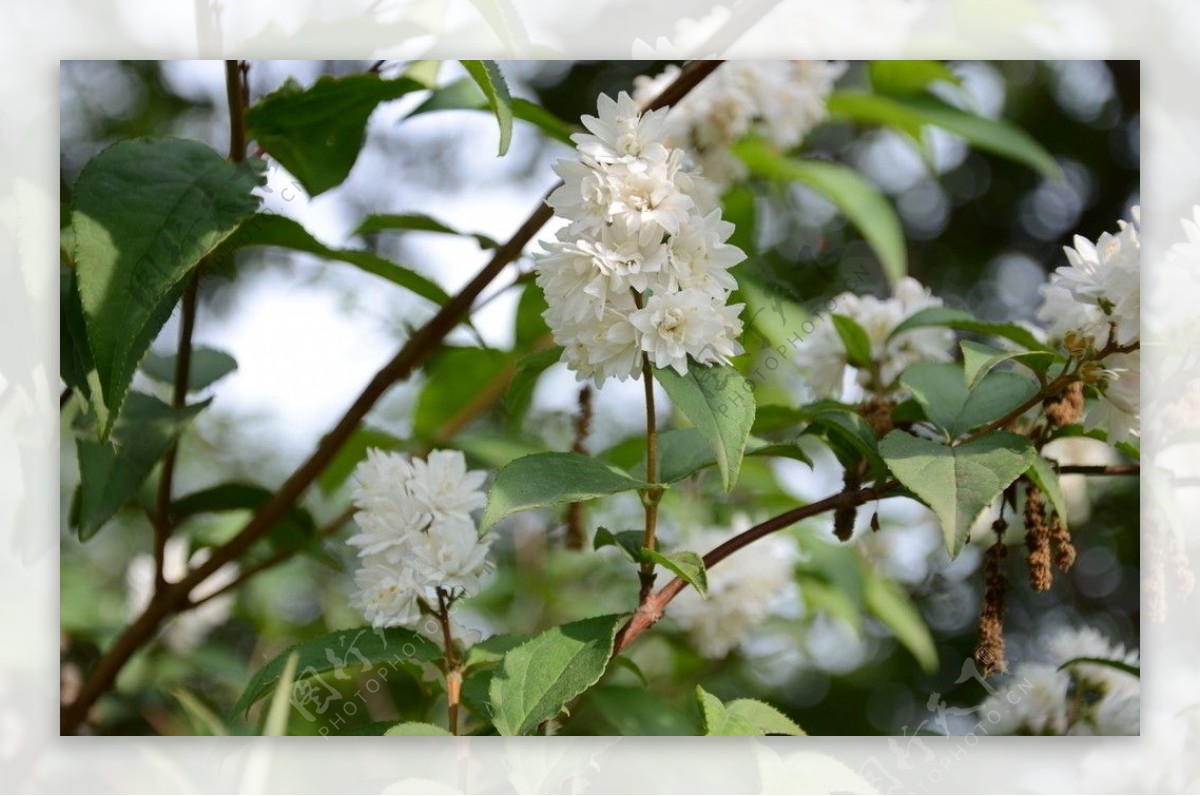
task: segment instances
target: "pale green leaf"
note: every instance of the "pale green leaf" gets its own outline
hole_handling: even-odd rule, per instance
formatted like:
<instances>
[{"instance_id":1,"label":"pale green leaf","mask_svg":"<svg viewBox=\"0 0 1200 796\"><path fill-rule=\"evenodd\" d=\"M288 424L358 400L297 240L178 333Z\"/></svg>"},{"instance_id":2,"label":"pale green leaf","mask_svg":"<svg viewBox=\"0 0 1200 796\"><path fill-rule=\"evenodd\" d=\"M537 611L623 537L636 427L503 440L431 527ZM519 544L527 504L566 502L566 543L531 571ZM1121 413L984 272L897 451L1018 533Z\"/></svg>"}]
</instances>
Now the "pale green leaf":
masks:
<instances>
[{"instance_id":1,"label":"pale green leaf","mask_svg":"<svg viewBox=\"0 0 1200 796\"><path fill-rule=\"evenodd\" d=\"M490 108L495 115L499 125L499 155L503 156L508 150L511 138L513 120L512 101L507 84L496 62L488 60L465 60L459 61L483 92Z\"/></svg>"},{"instance_id":2,"label":"pale green leaf","mask_svg":"<svg viewBox=\"0 0 1200 796\"><path fill-rule=\"evenodd\" d=\"M704 726L704 736L764 736L765 732L741 716L731 715L719 699L706 691L702 687L697 686L696 693Z\"/></svg>"},{"instance_id":3,"label":"pale green leaf","mask_svg":"<svg viewBox=\"0 0 1200 796\"><path fill-rule=\"evenodd\" d=\"M445 729L432 724L421 722L403 722L395 725L382 734L386 736L443 736L450 737L451 733Z\"/></svg>"},{"instance_id":4,"label":"pale green leaf","mask_svg":"<svg viewBox=\"0 0 1200 796\"><path fill-rule=\"evenodd\" d=\"M237 367L236 360L226 352L204 347L196 347L192 350L189 366L188 391L199 391L205 389L234 371ZM174 384L177 366L177 355L160 355L150 351L141 362L141 371L151 378L166 384Z\"/></svg>"},{"instance_id":5,"label":"pale green leaf","mask_svg":"<svg viewBox=\"0 0 1200 796\"><path fill-rule=\"evenodd\" d=\"M998 349L976 341L964 340L959 343L963 353L964 374L968 390L974 390L988 373L999 364L1011 360L1019 360L1036 371L1043 373L1048 366L1063 357L1053 352L1043 351L1009 351Z\"/></svg>"},{"instance_id":6,"label":"pale green leaf","mask_svg":"<svg viewBox=\"0 0 1200 796\"><path fill-rule=\"evenodd\" d=\"M604 673L612 652L615 634L622 616L606 615L553 627L506 653L490 682L489 691L494 725L501 735L528 735L533 733L541 722L557 716L566 704L596 683Z\"/></svg>"},{"instance_id":7,"label":"pale green leaf","mask_svg":"<svg viewBox=\"0 0 1200 796\"><path fill-rule=\"evenodd\" d=\"M1046 351L1052 350L1045 344L1039 341L1029 329L1014 323L997 323L981 321L965 311L944 307L931 307L914 314L895 327L889 335L889 341L910 330L930 326L943 326L947 328L1006 338L1029 350Z\"/></svg>"},{"instance_id":8,"label":"pale green leaf","mask_svg":"<svg viewBox=\"0 0 1200 796\"><path fill-rule=\"evenodd\" d=\"M854 367L865 369L871 368L873 364L873 354L871 341L866 331L853 319L844 315L833 313L830 317L847 353L847 363Z\"/></svg>"},{"instance_id":9,"label":"pale green leaf","mask_svg":"<svg viewBox=\"0 0 1200 796\"><path fill-rule=\"evenodd\" d=\"M692 586L704 597L707 593L707 574L703 560L699 554L689 551L676 551L665 554L656 550L643 547L640 551L641 560L647 560L664 567Z\"/></svg>"},{"instance_id":10,"label":"pale green leaf","mask_svg":"<svg viewBox=\"0 0 1200 796\"><path fill-rule=\"evenodd\" d=\"M1039 454L1034 458L1027 474L1030 479L1048 498L1054 511L1059 515L1064 523L1067 519L1067 502L1062 490L1058 474L1054 466L1045 458Z\"/></svg>"},{"instance_id":11,"label":"pale green leaf","mask_svg":"<svg viewBox=\"0 0 1200 796\"><path fill-rule=\"evenodd\" d=\"M934 510L941 524L948 552L955 558L967 541L972 525L989 504L1030 467L1036 454L1028 438L1007 432L993 432L966 444L951 447L897 430L892 432L880 442L879 451L898 480Z\"/></svg>"},{"instance_id":12,"label":"pale green leaf","mask_svg":"<svg viewBox=\"0 0 1200 796\"><path fill-rule=\"evenodd\" d=\"M933 82L942 82L954 85L960 84L960 80L943 62L934 60L875 60L870 62L868 69L872 87L878 94L902 95L923 93Z\"/></svg>"},{"instance_id":13,"label":"pale green leaf","mask_svg":"<svg viewBox=\"0 0 1200 796\"><path fill-rule=\"evenodd\" d=\"M293 651L288 657L284 665L283 670L275 687L264 724L262 736L275 737L287 736L287 727L291 704L292 689L300 656L299 651Z\"/></svg>"},{"instance_id":14,"label":"pale green leaf","mask_svg":"<svg viewBox=\"0 0 1200 796\"><path fill-rule=\"evenodd\" d=\"M994 372L987 374L978 386L968 393L962 366L952 363L919 363L906 370L901 378L901 383L921 405L930 421L946 431L951 438L955 438L990 421L997 420L1020 406L1038 392L1039 385L1030 378L1011 372Z\"/></svg>"},{"instance_id":15,"label":"pale green leaf","mask_svg":"<svg viewBox=\"0 0 1200 796\"><path fill-rule=\"evenodd\" d=\"M424 232L473 238L482 249L495 249L500 245L495 239L483 234L458 231L427 215L414 213L403 214L373 214L366 216L355 231L354 235L364 235L385 232Z\"/></svg>"},{"instance_id":16,"label":"pale green leaf","mask_svg":"<svg viewBox=\"0 0 1200 796\"><path fill-rule=\"evenodd\" d=\"M752 699L737 699L726 704L725 708L728 715L744 721L759 730L764 734L772 735L803 736L807 735L803 729L779 710L764 702Z\"/></svg>"},{"instance_id":17,"label":"pale green leaf","mask_svg":"<svg viewBox=\"0 0 1200 796\"><path fill-rule=\"evenodd\" d=\"M487 504L480 522L480 534L484 533L500 520L513 513L538 507L580 502L605 495L647 488L648 484L634 478L617 467L581 454L569 452L551 452L534 454L513 460L497 474L489 490Z\"/></svg>"},{"instance_id":18,"label":"pale green leaf","mask_svg":"<svg viewBox=\"0 0 1200 796\"><path fill-rule=\"evenodd\" d=\"M868 579L865 591L866 604L869 612L890 629L897 639L914 657L927 674L936 673L938 666L938 656L934 640L928 626L906 592L893 581L873 573Z\"/></svg>"},{"instance_id":19,"label":"pale green leaf","mask_svg":"<svg viewBox=\"0 0 1200 796\"><path fill-rule=\"evenodd\" d=\"M653 373L678 409L687 417L708 442L715 456L725 490L730 491L736 482L754 418L755 405L751 388L742 375L732 368L726 366L704 367L692 362L685 377L668 368L658 369Z\"/></svg>"}]
</instances>

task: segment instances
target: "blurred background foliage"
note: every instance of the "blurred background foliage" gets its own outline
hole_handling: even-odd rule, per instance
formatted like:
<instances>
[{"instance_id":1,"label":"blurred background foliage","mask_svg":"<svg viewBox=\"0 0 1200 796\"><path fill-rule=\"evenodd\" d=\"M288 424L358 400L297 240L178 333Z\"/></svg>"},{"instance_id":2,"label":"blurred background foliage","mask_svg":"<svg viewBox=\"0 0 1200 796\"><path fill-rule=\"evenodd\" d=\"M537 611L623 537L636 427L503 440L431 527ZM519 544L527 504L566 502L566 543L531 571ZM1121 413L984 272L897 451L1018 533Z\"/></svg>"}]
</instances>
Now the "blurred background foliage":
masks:
<instances>
[{"instance_id":1,"label":"blurred background foliage","mask_svg":"<svg viewBox=\"0 0 1200 796\"><path fill-rule=\"evenodd\" d=\"M1093 240L1138 202L1139 94L1138 62L951 62L974 111L1010 120L1051 152L1065 175L1053 181L1018 163L978 151L945 133L930 135L926 156L896 131L831 119L808 137L804 155L854 165L889 196L903 222L911 274L947 301L985 318L1032 320L1042 283L1076 233ZM972 651L982 582L976 549L952 563L930 559L905 586L933 635L940 666L927 672L863 601L863 580L874 572L870 549L829 544L826 520L792 530L805 557L796 573L806 608L773 616L743 649L717 662L698 656L668 620L639 641L631 656L638 666L620 670L562 727L565 733L686 733L696 731L695 684L723 698L760 697L786 711L811 735L910 732L932 718L938 698L952 705L975 705L985 693L977 682L953 683ZM413 296L382 290L370 276L309 258L260 249L204 280L197 335L233 352L240 371L206 391L217 399L184 439L177 482L179 495L233 480L276 486L325 432L372 371L430 311ZM311 202L277 169L268 185L267 208L303 219L316 236L338 245L367 213L420 210L461 228L504 239L552 181L549 164L567 149L519 122L507 157L494 158L495 122L474 112L446 111L399 123L414 103L373 116L366 146L348 183ZM289 643L362 621L348 605L350 552L345 529L239 589L231 619L184 656L159 641L133 659L95 714L103 733L209 733L204 705L223 721L251 672ZM228 146L220 63L63 62L61 76L61 188L65 208L82 165L110 142L136 135L176 135ZM491 586L468 606L469 622L493 632L528 633L560 622L632 606L633 570L611 549L597 553L564 550L562 518L545 513L511 520L494 547L499 565ZM1015 564L1007 625L1016 655L1047 621L1087 622L1135 645L1138 634L1138 492L1135 478L1090 484L1091 512L1073 528L1080 561L1048 594L1033 594ZM824 200L804 188L755 185L750 216L739 217L753 257L735 273L814 312L865 264L875 282L863 292L886 290L882 274L859 233ZM78 475L68 409L63 418L61 600L64 693L69 693L126 621L126 567L132 556L149 552L153 533L143 512L125 509L103 533L81 544L66 523ZM476 466L495 467L525 450L570 448L576 390L569 375L551 371L500 403L447 444L461 446ZM595 96L629 88L635 75L660 73L666 62L502 62L513 91L567 121L595 111ZM736 491L716 498L676 489L663 508L670 527L719 525L796 505L798 466L747 459ZM349 680L327 680L345 694L339 709L311 719L294 715L291 733L341 732L368 722L437 716L439 696L415 667L401 666L374 695ZM435 441L412 423L424 400L444 420L444 403L471 386L452 378L483 380L478 359L446 367L442 394L422 398L430 377L394 389L368 419L376 435L358 438L417 450ZM452 293L486 256L473 241L439 241L415 234L366 236L367 246L432 277ZM476 321L488 344L506 349L537 332L540 295L511 290ZM365 71L371 62L252 62L249 78L252 102L293 76L303 81ZM628 392L597 403L593 453L639 435ZM194 516L180 531L197 547L226 540L248 517L246 510ZM304 500L315 527L336 517L347 506L349 489L332 477ZM614 499L588 515L587 526L634 527L640 507ZM850 63L839 87L863 85L865 64ZM178 332L172 320L154 348L170 353ZM228 731L253 732L253 721L235 717ZM474 339L460 328L452 342L469 347ZM153 506L152 476L140 500ZM140 390L166 390L139 376ZM254 374L254 361L276 364Z\"/></svg>"}]
</instances>

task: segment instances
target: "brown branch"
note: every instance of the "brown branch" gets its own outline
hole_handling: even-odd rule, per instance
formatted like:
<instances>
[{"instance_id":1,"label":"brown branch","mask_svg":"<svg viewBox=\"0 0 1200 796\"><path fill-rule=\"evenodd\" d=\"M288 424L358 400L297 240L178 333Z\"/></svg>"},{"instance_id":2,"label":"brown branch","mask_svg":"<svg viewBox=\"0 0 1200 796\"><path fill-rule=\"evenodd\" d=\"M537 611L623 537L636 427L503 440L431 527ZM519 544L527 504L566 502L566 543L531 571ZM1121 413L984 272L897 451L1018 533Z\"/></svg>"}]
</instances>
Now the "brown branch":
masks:
<instances>
[{"instance_id":1,"label":"brown branch","mask_svg":"<svg viewBox=\"0 0 1200 796\"><path fill-rule=\"evenodd\" d=\"M229 159L236 163L244 160L246 148L245 113L247 101L244 85L244 75L240 62L236 60L225 60L225 68L227 99L230 115L230 138Z\"/></svg>"},{"instance_id":2,"label":"brown branch","mask_svg":"<svg viewBox=\"0 0 1200 796\"><path fill-rule=\"evenodd\" d=\"M1074 474L1100 476L1140 475L1140 465L1131 464L1127 465L1061 465L1056 469L1060 475Z\"/></svg>"},{"instance_id":3,"label":"brown branch","mask_svg":"<svg viewBox=\"0 0 1200 796\"><path fill-rule=\"evenodd\" d=\"M879 487L870 487L849 492L843 491L811 504L788 511L749 529L713 549L703 557L705 568L709 569L743 548L769 534L816 515L845 506L857 506L881 498L900 485L897 480L890 480ZM619 654L638 636L661 619L666 606L688 585L683 579L676 578L642 603L634 614L620 629L615 638L613 656Z\"/></svg>"},{"instance_id":4,"label":"brown branch","mask_svg":"<svg viewBox=\"0 0 1200 796\"><path fill-rule=\"evenodd\" d=\"M158 486L155 512L153 517L155 562L156 566L155 583L156 592L167 586L164 573L166 544L174 526L171 509L173 478L180 440L176 439L169 447L165 453ZM192 352L192 340L197 309L201 266L199 265L189 281L182 300L180 333L176 359L176 366L171 405L178 410L184 407L190 382L190 368Z\"/></svg>"},{"instance_id":5,"label":"brown branch","mask_svg":"<svg viewBox=\"0 0 1200 796\"><path fill-rule=\"evenodd\" d=\"M337 454L368 412L392 385L408 376L470 311L473 302L510 261L516 259L553 213L543 199L510 240L497 249L492 258L461 292L449 300L440 311L409 339L392 360L378 372L332 430L321 441L316 451L294 472L236 536L215 551L211 558L177 583L157 593L143 613L130 624L98 662L74 702L64 708L60 716L60 734L71 734L79 727L98 698L109 689L126 662L153 634L164 619L187 606L189 591L221 567L242 555L280 520ZM685 66L672 84L642 110L647 111L675 104L723 62L719 61L694 61ZM231 116L242 114L240 101L231 107Z\"/></svg>"},{"instance_id":6,"label":"brown branch","mask_svg":"<svg viewBox=\"0 0 1200 796\"><path fill-rule=\"evenodd\" d=\"M643 492L642 496L645 512L644 547L650 550L656 549L656 532L658 507L662 492L661 488L657 486L658 478L657 422L653 388L654 384L653 372L648 354L642 353L642 378L644 386L646 425L646 482L652 485ZM648 560L643 562L639 574L640 581L639 604L644 604L649 597L655 581L654 563ZM639 296L637 302L640 308L641 301Z\"/></svg>"}]
</instances>

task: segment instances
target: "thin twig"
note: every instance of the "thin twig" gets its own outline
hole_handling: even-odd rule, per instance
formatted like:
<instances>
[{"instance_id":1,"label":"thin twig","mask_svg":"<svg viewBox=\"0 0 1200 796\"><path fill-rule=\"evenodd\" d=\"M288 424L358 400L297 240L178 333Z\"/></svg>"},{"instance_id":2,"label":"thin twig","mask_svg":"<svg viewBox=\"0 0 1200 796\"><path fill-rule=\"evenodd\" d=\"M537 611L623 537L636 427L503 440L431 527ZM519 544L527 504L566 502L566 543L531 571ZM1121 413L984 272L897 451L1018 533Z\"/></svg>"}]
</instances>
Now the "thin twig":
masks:
<instances>
[{"instance_id":1,"label":"thin twig","mask_svg":"<svg viewBox=\"0 0 1200 796\"><path fill-rule=\"evenodd\" d=\"M654 383L652 368L648 354L642 353L642 378L644 385L646 424L646 482L652 485L644 491L642 498L645 510L644 547L650 550L656 549L656 531L658 507L662 492L658 485L658 469L657 426L653 387ZM655 566L652 561L644 561L639 572L640 581L639 604L643 603L648 599L655 580L654 570Z\"/></svg>"},{"instance_id":2,"label":"thin twig","mask_svg":"<svg viewBox=\"0 0 1200 796\"><path fill-rule=\"evenodd\" d=\"M245 113L247 100L244 88L245 77L240 62L236 60L226 60L225 69L227 96L227 102L230 114L230 140L229 159L236 163L244 160L246 148Z\"/></svg>"},{"instance_id":3,"label":"thin twig","mask_svg":"<svg viewBox=\"0 0 1200 796\"><path fill-rule=\"evenodd\" d=\"M710 569L731 555L768 534L780 530L800 521L843 506L852 505L857 506L881 498L900 485L897 480L890 480L879 487L870 487L851 492L843 491L811 504L788 511L749 529L713 549L703 557L705 568ZM634 615L621 627L616 636L613 656L617 655L637 637L661 618L666 607L688 584L680 578L676 578L642 603Z\"/></svg>"},{"instance_id":4,"label":"thin twig","mask_svg":"<svg viewBox=\"0 0 1200 796\"><path fill-rule=\"evenodd\" d=\"M416 367L470 311L475 300L508 263L515 259L553 214L543 199L510 240L497 249L488 264L402 347L395 357L377 373L334 428L323 438L317 449L287 480L238 533L184 579L158 593L99 660L74 701L60 713L60 733L73 734L98 698L110 688L122 668L167 617L186 607L189 592L225 564L241 556L282 518L337 454L371 408L393 384L408 377ZM719 61L694 61L685 66L672 84L641 110L647 111L675 104L723 62ZM242 112L231 107L231 116Z\"/></svg>"},{"instance_id":5,"label":"thin twig","mask_svg":"<svg viewBox=\"0 0 1200 796\"><path fill-rule=\"evenodd\" d=\"M1061 465L1056 469L1060 475L1075 474L1097 476L1140 475L1140 465L1132 464L1125 465Z\"/></svg>"}]
</instances>

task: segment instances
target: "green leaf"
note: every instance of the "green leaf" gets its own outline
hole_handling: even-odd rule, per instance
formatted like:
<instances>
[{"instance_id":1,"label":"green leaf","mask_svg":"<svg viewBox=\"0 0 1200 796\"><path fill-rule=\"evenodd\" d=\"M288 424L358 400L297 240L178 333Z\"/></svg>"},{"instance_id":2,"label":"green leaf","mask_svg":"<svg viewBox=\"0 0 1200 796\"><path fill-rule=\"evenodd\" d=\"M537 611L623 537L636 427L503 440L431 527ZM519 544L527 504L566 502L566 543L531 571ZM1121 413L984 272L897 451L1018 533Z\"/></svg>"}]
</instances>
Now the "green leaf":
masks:
<instances>
[{"instance_id":1,"label":"green leaf","mask_svg":"<svg viewBox=\"0 0 1200 796\"><path fill-rule=\"evenodd\" d=\"M226 726L216 713L197 697L190 692L182 688L173 688L168 691L180 704L189 718L198 735L225 736L229 734Z\"/></svg>"},{"instance_id":2,"label":"green leaf","mask_svg":"<svg viewBox=\"0 0 1200 796\"><path fill-rule=\"evenodd\" d=\"M324 673L359 666L365 668L402 662L431 662L441 659L442 653L437 645L414 631L403 628L374 629L367 627L339 630L293 646L276 657L254 674L235 704L232 713L236 715L244 713L252 705L275 688L280 681L289 658L293 653L298 656L297 684Z\"/></svg>"},{"instance_id":3,"label":"green leaf","mask_svg":"<svg viewBox=\"0 0 1200 796\"><path fill-rule=\"evenodd\" d=\"M189 367L188 391L201 391L237 369L237 361L225 351L202 347L192 349ZM151 378L166 384L174 384L177 365L177 355L160 355L150 351L141 362L141 371Z\"/></svg>"},{"instance_id":4,"label":"green leaf","mask_svg":"<svg viewBox=\"0 0 1200 796\"><path fill-rule=\"evenodd\" d=\"M1118 670L1124 672L1140 679L1140 667L1121 660L1084 656L1071 659L1062 664L1058 668L1059 671L1078 664L1092 664L1106 667Z\"/></svg>"},{"instance_id":5,"label":"green leaf","mask_svg":"<svg viewBox=\"0 0 1200 796\"><path fill-rule=\"evenodd\" d=\"M824 196L842 211L859 230L877 255L889 282L896 283L907 273L907 250L901 225L895 212L880 190L854 170L841 164L792 158L781 155L760 139L746 139L733 147L733 153L744 162L753 174L763 178L786 182L801 182Z\"/></svg>"},{"instance_id":6,"label":"green leaf","mask_svg":"<svg viewBox=\"0 0 1200 796\"><path fill-rule=\"evenodd\" d=\"M955 558L967 541L972 525L990 503L1031 466L1036 451L1027 438L1008 432L993 432L969 443L951 447L917 437L897 429L880 441L879 450L897 479L931 508L938 517L950 556Z\"/></svg>"},{"instance_id":7,"label":"green leaf","mask_svg":"<svg viewBox=\"0 0 1200 796\"><path fill-rule=\"evenodd\" d=\"M933 307L918 312L906 319L892 330L889 336L889 341L912 329L930 326L942 326L953 329L1006 338L1031 351L1051 351L1049 347L1040 341L1027 329L1015 323L992 323L979 320L967 312L946 307Z\"/></svg>"},{"instance_id":8,"label":"green leaf","mask_svg":"<svg viewBox=\"0 0 1200 796\"><path fill-rule=\"evenodd\" d=\"M1054 510L1065 523L1068 517L1066 499L1062 491L1058 474L1053 464L1039 454L1035 456L1026 475L1049 499Z\"/></svg>"},{"instance_id":9,"label":"green leaf","mask_svg":"<svg viewBox=\"0 0 1200 796\"><path fill-rule=\"evenodd\" d=\"M640 551L641 560L648 560L664 567L692 586L704 597L707 593L707 578L705 566L702 558L699 554L689 551L678 551L667 554L663 554L658 551L643 547Z\"/></svg>"},{"instance_id":10,"label":"green leaf","mask_svg":"<svg viewBox=\"0 0 1200 796\"><path fill-rule=\"evenodd\" d=\"M604 527L599 527L594 535L593 544L593 549L598 550L606 546L613 546L622 551L631 562L638 563L641 559L645 532L640 530L628 530L615 533Z\"/></svg>"},{"instance_id":11,"label":"green leaf","mask_svg":"<svg viewBox=\"0 0 1200 796\"><path fill-rule=\"evenodd\" d=\"M355 249L337 249L329 247L317 240L299 223L289 218L271 213L260 213L251 218L218 249L218 257L243 248L264 247L278 247L309 254L328 260L351 264L368 273L378 276L429 300L440 306L449 300L448 294L432 280L414 271L368 251Z\"/></svg>"},{"instance_id":12,"label":"green leaf","mask_svg":"<svg viewBox=\"0 0 1200 796\"><path fill-rule=\"evenodd\" d=\"M324 76L306 90L290 78L281 88L258 101L246 114L247 133L297 178L311 196L315 196L343 182L354 165L364 141L367 121L377 105L425 88L419 82L406 78L385 80L374 74L357 74L341 77Z\"/></svg>"},{"instance_id":13,"label":"green leaf","mask_svg":"<svg viewBox=\"0 0 1200 796\"><path fill-rule=\"evenodd\" d=\"M405 118L410 118L434 111L451 110L491 111L487 98L473 79L465 78L435 90L430 97ZM514 118L534 125L551 138L572 147L574 143L570 137L580 129L564 121L541 106L520 98L511 98L510 105Z\"/></svg>"},{"instance_id":14,"label":"green leaf","mask_svg":"<svg viewBox=\"0 0 1200 796\"><path fill-rule=\"evenodd\" d=\"M704 726L704 736L762 736L766 734L749 720L739 715L731 715L719 699L697 685L696 693Z\"/></svg>"},{"instance_id":15,"label":"green leaf","mask_svg":"<svg viewBox=\"0 0 1200 796\"><path fill-rule=\"evenodd\" d=\"M474 645L467 651L464 669L468 671L499 663L508 651L528 641L530 637L526 635L510 634L498 634L487 638Z\"/></svg>"},{"instance_id":16,"label":"green leaf","mask_svg":"<svg viewBox=\"0 0 1200 796\"><path fill-rule=\"evenodd\" d=\"M604 673L613 648L615 634L622 617L618 615L606 615L553 627L506 653L491 681L489 689L495 727L501 735L531 735L540 723L557 715L567 703L596 683Z\"/></svg>"},{"instance_id":17,"label":"green leaf","mask_svg":"<svg viewBox=\"0 0 1200 796\"><path fill-rule=\"evenodd\" d=\"M481 519L480 534L484 533L500 520L513 513L533 508L586 501L600 496L647 488L649 484L633 478L621 469L598 460L578 453L553 452L533 454L515 460L499 471L489 490L488 502Z\"/></svg>"},{"instance_id":18,"label":"green leaf","mask_svg":"<svg viewBox=\"0 0 1200 796\"><path fill-rule=\"evenodd\" d=\"M1039 387L1033 380L1013 372L994 372L987 374L978 387L968 393L963 368L955 363L920 363L907 369L901 377L901 384L910 391L925 410L926 416L953 438L1013 411L1038 392Z\"/></svg>"},{"instance_id":19,"label":"green leaf","mask_svg":"<svg viewBox=\"0 0 1200 796\"><path fill-rule=\"evenodd\" d=\"M990 370L1006 360L1020 360L1037 372L1044 373L1047 367L1055 361L1063 358L1058 354L1045 351L1005 351L974 341L964 340L959 343L963 353L964 374L968 390L974 390Z\"/></svg>"},{"instance_id":20,"label":"green leaf","mask_svg":"<svg viewBox=\"0 0 1200 796\"><path fill-rule=\"evenodd\" d=\"M985 118L956 108L930 96L902 96L888 97L856 91L837 91L828 98L827 107L831 116L863 122L893 126L916 138L924 127L932 125L962 137L974 147L1024 164L1052 179L1060 179L1062 172L1054 157L1023 130L1003 120Z\"/></svg>"},{"instance_id":21,"label":"green leaf","mask_svg":"<svg viewBox=\"0 0 1200 796\"><path fill-rule=\"evenodd\" d=\"M876 574L871 574L867 581L865 592L866 605L869 612L890 629L897 639L914 657L925 673L932 674L937 671L939 660L931 632L908 594L893 581Z\"/></svg>"},{"instance_id":22,"label":"green leaf","mask_svg":"<svg viewBox=\"0 0 1200 796\"><path fill-rule=\"evenodd\" d=\"M197 264L257 208L259 200L250 193L261 182L260 169L250 164L233 165L208 147L188 140L139 138L117 142L90 160L78 177L73 196L71 221L78 286L91 355L98 374L99 395L93 395L100 421L100 439L106 439L119 413L137 365L172 312Z\"/></svg>"},{"instance_id":23,"label":"green leaf","mask_svg":"<svg viewBox=\"0 0 1200 796\"><path fill-rule=\"evenodd\" d=\"M767 735L807 736L803 729L779 710L764 702L751 699L737 699L726 704L725 708L729 716L744 721Z\"/></svg>"},{"instance_id":24,"label":"green leaf","mask_svg":"<svg viewBox=\"0 0 1200 796\"><path fill-rule=\"evenodd\" d=\"M695 428L672 429L659 433L658 442L659 464L659 482L665 484L674 483L690 476L699 471L717 465L717 459L706 438ZM780 443L749 437L744 452L744 456L777 456L801 461L811 466L812 462L800 447L791 443ZM644 442L637 462L630 470L630 474L638 478L643 478L645 474Z\"/></svg>"},{"instance_id":25,"label":"green leaf","mask_svg":"<svg viewBox=\"0 0 1200 796\"><path fill-rule=\"evenodd\" d=\"M86 398L91 394L89 379L96 379L95 367L87 337L86 325L78 289L76 272L74 268L60 269L60 376L69 387L79 390Z\"/></svg>"},{"instance_id":26,"label":"green leaf","mask_svg":"<svg viewBox=\"0 0 1200 796\"><path fill-rule=\"evenodd\" d=\"M317 485L325 496L331 495L345 483L359 463L366 458L368 449L376 448L382 451L391 451L402 450L405 446L405 442L388 433L378 429L366 426L359 426L352 434L317 478Z\"/></svg>"},{"instance_id":27,"label":"green leaf","mask_svg":"<svg viewBox=\"0 0 1200 796\"><path fill-rule=\"evenodd\" d=\"M298 652L293 652L288 656L274 691L264 724L262 736L275 737L286 736L288 717L291 705L291 693L300 656Z\"/></svg>"},{"instance_id":28,"label":"green leaf","mask_svg":"<svg viewBox=\"0 0 1200 796\"><path fill-rule=\"evenodd\" d=\"M481 249L495 249L500 245L495 239L480 233L471 233L458 231L427 215L411 213L407 214L372 214L367 216L355 231L354 235L363 235L395 231L411 231L433 233L474 238Z\"/></svg>"},{"instance_id":29,"label":"green leaf","mask_svg":"<svg viewBox=\"0 0 1200 796\"><path fill-rule=\"evenodd\" d=\"M451 733L445 729L428 723L420 722L406 722L395 725L382 734L386 736L451 736Z\"/></svg>"},{"instance_id":30,"label":"green leaf","mask_svg":"<svg viewBox=\"0 0 1200 796\"><path fill-rule=\"evenodd\" d=\"M868 69L871 84L876 93L894 95L917 94L924 92L931 83L940 81L958 86L961 81L943 62L934 60L876 60L870 62Z\"/></svg>"},{"instance_id":31,"label":"green leaf","mask_svg":"<svg viewBox=\"0 0 1200 796\"><path fill-rule=\"evenodd\" d=\"M80 472L78 531L81 542L89 539L136 493L165 452L179 437L197 414L207 406L207 402L179 409L174 408L153 397L135 392L130 394L111 439L107 444L81 438L76 441Z\"/></svg>"},{"instance_id":32,"label":"green leaf","mask_svg":"<svg viewBox=\"0 0 1200 796\"><path fill-rule=\"evenodd\" d=\"M878 442L872 429L865 419L851 407L822 409L813 414L806 432L823 431L841 462L846 466L856 465L860 459L864 458L870 463L873 473L878 474L887 471L878 451Z\"/></svg>"},{"instance_id":33,"label":"green leaf","mask_svg":"<svg viewBox=\"0 0 1200 796\"><path fill-rule=\"evenodd\" d=\"M870 339L866 331L853 318L835 313L830 315L833 324L841 339L847 353L847 362L853 367L865 369L870 369L873 365L873 353Z\"/></svg>"},{"instance_id":34,"label":"green leaf","mask_svg":"<svg viewBox=\"0 0 1200 796\"><path fill-rule=\"evenodd\" d=\"M440 351L437 356L427 363L425 370L426 382L418 397L413 420L415 433L424 440L440 442L442 427L478 399L480 389L512 368L512 356L510 352L479 348L447 348Z\"/></svg>"},{"instance_id":35,"label":"green leaf","mask_svg":"<svg viewBox=\"0 0 1200 796\"><path fill-rule=\"evenodd\" d=\"M754 418L755 408L751 387L740 373L728 366L703 367L692 362L685 377L668 368L657 369L654 375L679 410L688 418L707 441L713 452L720 470L725 491L730 491L735 484Z\"/></svg>"},{"instance_id":36,"label":"green leaf","mask_svg":"<svg viewBox=\"0 0 1200 796\"><path fill-rule=\"evenodd\" d=\"M460 63L483 92L490 108L496 116L499 126L499 155L503 156L507 152L511 139L513 114L508 86L496 62L488 60L462 60Z\"/></svg>"}]
</instances>

